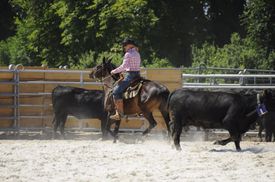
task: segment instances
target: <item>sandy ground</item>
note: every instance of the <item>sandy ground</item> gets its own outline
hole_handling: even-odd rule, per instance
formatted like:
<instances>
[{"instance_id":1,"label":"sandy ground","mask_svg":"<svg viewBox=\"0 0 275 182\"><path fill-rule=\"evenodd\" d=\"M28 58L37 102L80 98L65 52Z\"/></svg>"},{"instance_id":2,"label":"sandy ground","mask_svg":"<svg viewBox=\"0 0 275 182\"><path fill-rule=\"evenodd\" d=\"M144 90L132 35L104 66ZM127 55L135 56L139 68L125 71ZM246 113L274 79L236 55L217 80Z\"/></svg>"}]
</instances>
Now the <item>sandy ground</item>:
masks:
<instances>
[{"instance_id":1,"label":"sandy ground","mask_svg":"<svg viewBox=\"0 0 275 182\"><path fill-rule=\"evenodd\" d=\"M241 141L242 152L236 152L233 142L225 146L212 145L213 141L190 141L182 139L181 143L183 150L179 152L171 148L171 144L162 135L152 134L143 141L140 133L128 134L120 134L120 140L114 145L111 140L102 141L99 134L89 134L75 139L57 140L31 138L15 139L0 139L0 181L44 181L119 181L184 181L188 182L197 181L247 181L251 182L255 181L264 182L275 181L275 143L270 143L251 141Z\"/></svg>"}]
</instances>

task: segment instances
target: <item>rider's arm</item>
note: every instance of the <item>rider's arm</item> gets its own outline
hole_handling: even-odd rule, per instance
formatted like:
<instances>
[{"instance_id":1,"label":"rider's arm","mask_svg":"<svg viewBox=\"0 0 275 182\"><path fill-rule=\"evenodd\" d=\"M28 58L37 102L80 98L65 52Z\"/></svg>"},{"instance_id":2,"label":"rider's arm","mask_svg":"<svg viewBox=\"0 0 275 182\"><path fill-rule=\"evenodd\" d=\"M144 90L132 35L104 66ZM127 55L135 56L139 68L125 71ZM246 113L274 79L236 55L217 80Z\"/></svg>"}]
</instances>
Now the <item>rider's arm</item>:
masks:
<instances>
[{"instance_id":1,"label":"rider's arm","mask_svg":"<svg viewBox=\"0 0 275 182\"><path fill-rule=\"evenodd\" d=\"M124 71L128 71L127 70L130 66L130 61L131 57L129 53L126 53L124 57L123 62L120 66L115 69L111 71L111 74L114 74L119 73Z\"/></svg>"}]
</instances>

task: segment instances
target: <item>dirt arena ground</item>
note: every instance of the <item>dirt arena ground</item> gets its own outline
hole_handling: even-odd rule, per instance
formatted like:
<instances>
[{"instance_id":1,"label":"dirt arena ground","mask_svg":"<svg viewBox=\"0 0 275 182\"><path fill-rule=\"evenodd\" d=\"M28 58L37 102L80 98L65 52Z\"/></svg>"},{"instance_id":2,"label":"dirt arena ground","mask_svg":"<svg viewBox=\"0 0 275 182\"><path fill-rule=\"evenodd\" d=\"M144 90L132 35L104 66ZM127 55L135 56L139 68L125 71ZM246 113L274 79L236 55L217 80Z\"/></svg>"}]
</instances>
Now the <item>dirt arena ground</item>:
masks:
<instances>
[{"instance_id":1,"label":"dirt arena ground","mask_svg":"<svg viewBox=\"0 0 275 182\"><path fill-rule=\"evenodd\" d=\"M271 182L275 181L275 143L258 142L256 138L246 136L241 143L242 152L236 152L233 142L225 146L213 145L213 141L221 136L213 135L209 136L207 141L203 141L205 136L200 131L195 134L182 136L181 145L183 150L179 152L173 149L165 136L162 134L155 133L143 138L140 133L120 133L119 141L115 144L110 140L102 141L100 133L94 132L82 132L80 133L68 132L65 140L52 140L47 134L39 133L22 133L18 136L10 135L3 133L0 136L0 182L8 181L12 182L21 181L90 181L94 182L111 181L119 182L124 181L183 181L187 182L200 181L206 182L221 181L228 181Z\"/></svg>"}]
</instances>

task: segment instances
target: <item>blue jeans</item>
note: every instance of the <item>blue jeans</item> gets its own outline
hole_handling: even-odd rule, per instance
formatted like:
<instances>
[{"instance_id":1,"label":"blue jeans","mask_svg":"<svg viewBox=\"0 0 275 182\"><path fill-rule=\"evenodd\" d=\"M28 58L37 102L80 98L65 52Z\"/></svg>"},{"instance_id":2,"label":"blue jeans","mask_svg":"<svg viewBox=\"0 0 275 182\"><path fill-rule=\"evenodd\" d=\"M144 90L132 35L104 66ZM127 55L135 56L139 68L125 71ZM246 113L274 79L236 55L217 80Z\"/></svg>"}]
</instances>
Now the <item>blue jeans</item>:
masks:
<instances>
[{"instance_id":1,"label":"blue jeans","mask_svg":"<svg viewBox=\"0 0 275 182\"><path fill-rule=\"evenodd\" d=\"M127 72L124 79L114 87L113 91L113 95L115 100L119 99L123 99L122 98L123 93L132 81L133 80L138 77L140 76L140 72L138 71L130 71L132 72Z\"/></svg>"}]
</instances>

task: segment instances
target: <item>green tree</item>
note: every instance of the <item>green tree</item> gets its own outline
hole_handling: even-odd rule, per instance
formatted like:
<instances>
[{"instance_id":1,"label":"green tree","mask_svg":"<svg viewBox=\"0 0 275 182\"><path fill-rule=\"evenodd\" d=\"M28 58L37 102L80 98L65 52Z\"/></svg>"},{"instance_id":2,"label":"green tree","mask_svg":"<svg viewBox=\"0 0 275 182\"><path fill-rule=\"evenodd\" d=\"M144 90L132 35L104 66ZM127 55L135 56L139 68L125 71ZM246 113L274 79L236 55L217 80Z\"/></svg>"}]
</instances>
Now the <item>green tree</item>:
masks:
<instances>
[{"instance_id":1,"label":"green tree","mask_svg":"<svg viewBox=\"0 0 275 182\"><path fill-rule=\"evenodd\" d=\"M50 66L55 66L67 64L73 66L79 64L79 61L83 54L93 51L94 61L102 52L110 51L116 54L121 51L119 44L125 36L130 36L141 41L141 47L148 51L141 51L145 54L150 55L151 50L146 48L146 44L148 30L153 26L157 20L153 12L147 5L147 1L143 0L132 1L130 0L119 0L115 1L103 0L86 0L82 1L56 0L13 0L13 6L21 10L23 16L17 19L18 32L15 36L20 38L27 37L21 42L17 44L18 48L23 42L26 47L26 55L32 60L29 64L34 65L38 65L42 63L47 64Z\"/></svg>"},{"instance_id":2,"label":"green tree","mask_svg":"<svg viewBox=\"0 0 275 182\"><path fill-rule=\"evenodd\" d=\"M119 46L118 44L126 37L131 37L137 40L142 50L142 56L149 56L152 52L151 46L149 42L149 33L154 27L158 19L155 15L153 10L148 6L146 0L119 0L115 1L111 1L112 3L105 5L98 14L99 24L98 30L96 36L97 40L102 44L106 46L101 50L107 51L108 49L114 51L118 51ZM95 9L95 5L90 7Z\"/></svg>"},{"instance_id":3,"label":"green tree","mask_svg":"<svg viewBox=\"0 0 275 182\"><path fill-rule=\"evenodd\" d=\"M230 41L231 35L233 32L237 32L239 34L243 37L244 35L244 29L242 25L241 27L240 21L240 17L243 13L246 0L225 0L221 1L217 0L205 0L204 3L204 8L205 14L207 18L207 30L211 37L211 41L213 41L216 45L221 46L222 46L229 43Z\"/></svg>"},{"instance_id":4,"label":"green tree","mask_svg":"<svg viewBox=\"0 0 275 182\"><path fill-rule=\"evenodd\" d=\"M254 41L249 38L243 39L236 33L232 34L230 43L225 45L221 48L217 46L212 44L206 43L200 48L193 46L192 52L193 58L193 67L203 64L209 67L217 67L240 68L263 69L267 69L270 65L269 61L265 57L264 50L259 48Z\"/></svg>"},{"instance_id":5,"label":"green tree","mask_svg":"<svg viewBox=\"0 0 275 182\"><path fill-rule=\"evenodd\" d=\"M12 7L9 3L9 0L1 0L0 3L0 41L3 40L4 40L10 36L15 34L15 26L14 21L15 13L12 9Z\"/></svg>"},{"instance_id":6,"label":"green tree","mask_svg":"<svg viewBox=\"0 0 275 182\"><path fill-rule=\"evenodd\" d=\"M261 49L265 49L265 58L268 59L270 54L275 50L275 1L271 0L248 0L245 9L242 21L245 26L247 33L247 37L248 37L254 41ZM273 60L273 64L272 67L274 70L275 66L275 60Z\"/></svg>"},{"instance_id":7,"label":"green tree","mask_svg":"<svg viewBox=\"0 0 275 182\"><path fill-rule=\"evenodd\" d=\"M158 1L150 0L149 5L154 11L156 15L159 19L156 26L150 33L150 42L152 45L152 49L155 51L157 56L163 58L167 58L174 66L187 65L191 65L191 44L200 42L205 39L207 33L205 28L206 20L203 9L203 1L195 0L196 1L190 0L186 1L174 0L175 1L163 0Z\"/></svg>"},{"instance_id":8,"label":"green tree","mask_svg":"<svg viewBox=\"0 0 275 182\"><path fill-rule=\"evenodd\" d=\"M14 12L14 15L8 15L8 19L0 18L0 27L1 21L12 22L8 27L12 27L8 32L0 43L0 64L19 63L30 65L48 64L50 66L69 65L73 67L83 67L92 66L104 56L113 56L114 61L119 64L122 58L120 42L124 38L130 36L139 41L144 66L182 66L190 66L193 58L196 64L201 58L196 55L202 55L211 60L208 64L229 65L235 66L240 65L252 67L265 67L274 64L274 2L270 0L252 0L248 1L230 0L221 1L209 0L161 0L157 1L135 0L60 0L11 0L8 12ZM240 15L245 11L242 20L244 26L240 25ZM243 26L246 27L248 37L244 35ZM216 60L210 55L216 55L221 61ZM231 36L232 32L237 32L237 36ZM15 29L12 25L16 25L16 33L11 32ZM254 58L259 59L259 63L255 63ZM207 55L202 52L214 52ZM205 42L210 42L213 44L203 44ZM264 51L265 58L261 59ZM244 58L234 56L236 55L243 56ZM241 52L237 49L247 50ZM7 0L2 1L7 4Z\"/></svg>"},{"instance_id":9,"label":"green tree","mask_svg":"<svg viewBox=\"0 0 275 182\"><path fill-rule=\"evenodd\" d=\"M168 58L174 66L182 66L180 65L188 66L192 64L191 45L201 46L205 41L209 42L213 42L219 46L222 46L230 42L230 37L233 32L236 32L243 35L243 29L240 24L239 17L242 13L244 8L245 0L226 0L222 1L210 0L186 0L188 1L176 0L172 1L166 0L161 0L157 1L151 0L149 4L154 10L156 15L159 19L156 28L152 31L152 35L150 41L158 56Z\"/></svg>"}]
</instances>

